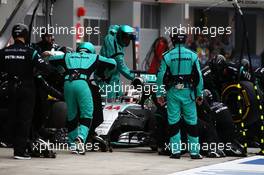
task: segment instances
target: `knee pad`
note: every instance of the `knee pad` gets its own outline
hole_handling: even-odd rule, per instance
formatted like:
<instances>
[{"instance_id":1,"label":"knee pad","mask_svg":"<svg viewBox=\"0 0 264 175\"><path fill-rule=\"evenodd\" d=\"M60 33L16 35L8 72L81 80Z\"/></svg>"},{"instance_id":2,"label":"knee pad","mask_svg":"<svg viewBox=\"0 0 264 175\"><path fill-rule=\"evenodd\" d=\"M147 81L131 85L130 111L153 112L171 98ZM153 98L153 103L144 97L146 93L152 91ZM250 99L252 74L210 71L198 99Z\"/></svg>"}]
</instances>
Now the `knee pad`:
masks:
<instances>
[{"instance_id":1,"label":"knee pad","mask_svg":"<svg viewBox=\"0 0 264 175\"><path fill-rule=\"evenodd\" d=\"M69 121L68 120L66 125L68 129L68 132L70 132L74 130L78 127L78 117L75 117L73 120Z\"/></svg>"},{"instance_id":2,"label":"knee pad","mask_svg":"<svg viewBox=\"0 0 264 175\"><path fill-rule=\"evenodd\" d=\"M187 134L188 134L193 137L198 137L199 135L198 125L197 124L195 125L190 125L185 122L185 127Z\"/></svg>"},{"instance_id":3,"label":"knee pad","mask_svg":"<svg viewBox=\"0 0 264 175\"><path fill-rule=\"evenodd\" d=\"M92 120L93 119L87 118L81 118L80 120L80 124L85 126L89 128L90 128Z\"/></svg>"},{"instance_id":4,"label":"knee pad","mask_svg":"<svg viewBox=\"0 0 264 175\"><path fill-rule=\"evenodd\" d=\"M177 124L169 125L169 136L171 137L177 134L178 132L179 134L181 124L180 120L179 122L175 123Z\"/></svg>"}]
</instances>

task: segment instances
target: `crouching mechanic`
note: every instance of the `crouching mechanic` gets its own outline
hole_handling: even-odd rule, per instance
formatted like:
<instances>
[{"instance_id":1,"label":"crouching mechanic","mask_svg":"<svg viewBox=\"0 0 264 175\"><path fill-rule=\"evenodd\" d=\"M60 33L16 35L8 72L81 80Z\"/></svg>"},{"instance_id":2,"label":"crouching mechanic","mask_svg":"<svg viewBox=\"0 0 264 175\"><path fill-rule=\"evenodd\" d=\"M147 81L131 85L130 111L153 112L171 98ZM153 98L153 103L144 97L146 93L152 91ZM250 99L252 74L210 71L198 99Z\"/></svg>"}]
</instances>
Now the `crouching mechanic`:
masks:
<instances>
[{"instance_id":1,"label":"crouching mechanic","mask_svg":"<svg viewBox=\"0 0 264 175\"><path fill-rule=\"evenodd\" d=\"M107 95L107 97L108 101L112 101L121 96L122 96L122 91L120 79L120 73L128 79L132 81L135 77L134 73L132 73L125 63L124 58L125 60L124 48L129 46L130 42L130 41L134 39L134 29L131 27L127 25L122 25L120 26L116 25L112 25L114 26L110 26L108 35L105 38L104 42L100 51L100 55L104 56L108 58L114 58L117 64L117 68L115 72L113 74L109 82L109 84L107 84L99 78L95 78L97 79L97 83L100 87L100 91L104 90L106 92L101 92L101 94L103 94Z\"/></svg>"},{"instance_id":2,"label":"crouching mechanic","mask_svg":"<svg viewBox=\"0 0 264 175\"><path fill-rule=\"evenodd\" d=\"M91 92L87 81L89 80L91 74L97 69L101 71L100 77L107 78L103 75L111 75L114 70L115 72L116 64L115 60L97 55L94 46L88 42L84 42L79 45L76 52L71 53L67 53L63 55L50 56L49 59L50 63L59 66L63 66L66 70L64 81L64 96L67 106L68 117L67 120L69 143L70 148L73 153L85 154L85 149L84 147L91 123L93 114L93 101Z\"/></svg>"},{"instance_id":3,"label":"crouching mechanic","mask_svg":"<svg viewBox=\"0 0 264 175\"><path fill-rule=\"evenodd\" d=\"M198 58L196 54L183 46L186 40L186 35L178 34L176 35L172 35L171 38L174 48L171 50L163 54L163 59L159 71L157 75L157 81L158 87L157 98L159 105L165 105L164 98L162 95L162 85L166 84L167 96L167 105L168 119L170 134L170 147L172 155L171 154L170 158L179 159L181 155L181 150L180 121L182 115L185 122L186 128L188 135L188 148L192 159L201 159L202 157L199 152L199 141L197 123L197 116L196 105L195 100L200 106L202 103L202 97L203 81ZM163 83L164 79L168 79L168 85L167 83ZM197 94L195 99L195 90Z\"/></svg>"}]
</instances>

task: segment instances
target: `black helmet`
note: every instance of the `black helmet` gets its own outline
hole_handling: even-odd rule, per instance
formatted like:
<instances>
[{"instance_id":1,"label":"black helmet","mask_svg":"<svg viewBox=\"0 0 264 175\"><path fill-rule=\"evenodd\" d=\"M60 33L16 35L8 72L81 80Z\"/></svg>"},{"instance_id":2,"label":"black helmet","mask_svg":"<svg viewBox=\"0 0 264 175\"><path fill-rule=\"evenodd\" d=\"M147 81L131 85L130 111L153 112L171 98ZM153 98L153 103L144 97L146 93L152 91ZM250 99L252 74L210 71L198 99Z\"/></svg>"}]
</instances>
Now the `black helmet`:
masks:
<instances>
[{"instance_id":1,"label":"black helmet","mask_svg":"<svg viewBox=\"0 0 264 175\"><path fill-rule=\"evenodd\" d=\"M249 60L245 59L243 59L241 60L241 64L244 68L248 69L250 67L250 63Z\"/></svg>"},{"instance_id":2,"label":"black helmet","mask_svg":"<svg viewBox=\"0 0 264 175\"><path fill-rule=\"evenodd\" d=\"M226 68L227 64L226 59L223 55L219 54L217 55L215 55L214 58L208 61L209 66L212 71L213 72L219 74L219 75L222 74L224 69Z\"/></svg>"},{"instance_id":3,"label":"black helmet","mask_svg":"<svg viewBox=\"0 0 264 175\"><path fill-rule=\"evenodd\" d=\"M53 39L53 35L51 31L50 30L46 30L45 28L41 30L41 39L44 40L45 40L45 37L52 37Z\"/></svg>"},{"instance_id":4,"label":"black helmet","mask_svg":"<svg viewBox=\"0 0 264 175\"><path fill-rule=\"evenodd\" d=\"M215 64L221 65L226 63L226 59L223 55L219 54L215 56L214 59Z\"/></svg>"},{"instance_id":5,"label":"black helmet","mask_svg":"<svg viewBox=\"0 0 264 175\"><path fill-rule=\"evenodd\" d=\"M209 60L209 62L208 62L211 69L216 69L214 68L218 69L221 68L221 69L225 67L226 63L226 59L223 55L219 54L217 55L215 55L213 59Z\"/></svg>"},{"instance_id":6,"label":"black helmet","mask_svg":"<svg viewBox=\"0 0 264 175\"><path fill-rule=\"evenodd\" d=\"M185 32L183 32L179 31L175 28L170 35L171 40L173 45L175 46L177 44L184 44L186 42L187 38L187 36Z\"/></svg>"},{"instance_id":7,"label":"black helmet","mask_svg":"<svg viewBox=\"0 0 264 175\"><path fill-rule=\"evenodd\" d=\"M19 23L15 25L14 26L12 30L12 37L15 39L19 37L21 37L25 39L26 42L27 38L28 40L29 34L28 26L24 24Z\"/></svg>"}]
</instances>

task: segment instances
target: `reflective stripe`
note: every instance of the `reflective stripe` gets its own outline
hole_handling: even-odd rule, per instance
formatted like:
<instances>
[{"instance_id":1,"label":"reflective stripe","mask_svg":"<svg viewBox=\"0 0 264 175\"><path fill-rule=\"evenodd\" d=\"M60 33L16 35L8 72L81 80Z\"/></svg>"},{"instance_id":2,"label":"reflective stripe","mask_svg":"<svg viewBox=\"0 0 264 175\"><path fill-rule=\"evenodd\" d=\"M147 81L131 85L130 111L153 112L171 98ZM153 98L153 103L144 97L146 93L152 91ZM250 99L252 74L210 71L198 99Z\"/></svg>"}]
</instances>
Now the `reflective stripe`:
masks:
<instances>
[{"instance_id":1,"label":"reflective stripe","mask_svg":"<svg viewBox=\"0 0 264 175\"><path fill-rule=\"evenodd\" d=\"M32 61L38 53L36 50L35 50L32 56Z\"/></svg>"}]
</instances>

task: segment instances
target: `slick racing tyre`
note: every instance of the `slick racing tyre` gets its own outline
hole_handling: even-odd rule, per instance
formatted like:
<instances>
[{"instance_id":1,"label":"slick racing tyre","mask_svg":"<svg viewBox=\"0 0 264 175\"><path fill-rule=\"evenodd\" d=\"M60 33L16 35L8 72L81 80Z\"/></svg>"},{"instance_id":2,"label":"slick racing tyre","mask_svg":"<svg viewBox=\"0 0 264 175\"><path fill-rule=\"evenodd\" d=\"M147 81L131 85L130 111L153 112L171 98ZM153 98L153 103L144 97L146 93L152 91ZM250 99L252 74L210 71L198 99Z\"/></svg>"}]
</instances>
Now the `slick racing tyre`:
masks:
<instances>
[{"instance_id":1,"label":"slick racing tyre","mask_svg":"<svg viewBox=\"0 0 264 175\"><path fill-rule=\"evenodd\" d=\"M52 102L51 110L50 111L50 115L48 121L48 126L45 127L50 128L55 128L59 129L61 128L65 128L66 124L67 110L66 103L64 102Z\"/></svg>"},{"instance_id":2,"label":"slick racing tyre","mask_svg":"<svg viewBox=\"0 0 264 175\"><path fill-rule=\"evenodd\" d=\"M255 92L253 83L246 81L241 81L240 83L240 87L236 84L231 84L226 86L222 92L221 96L222 100L223 103L227 105L232 115L233 120L236 124L242 121L247 125L251 125L252 124L258 120L259 112L258 106L259 107L257 96ZM241 112L240 109L242 109L242 115L238 113Z\"/></svg>"}]
</instances>

